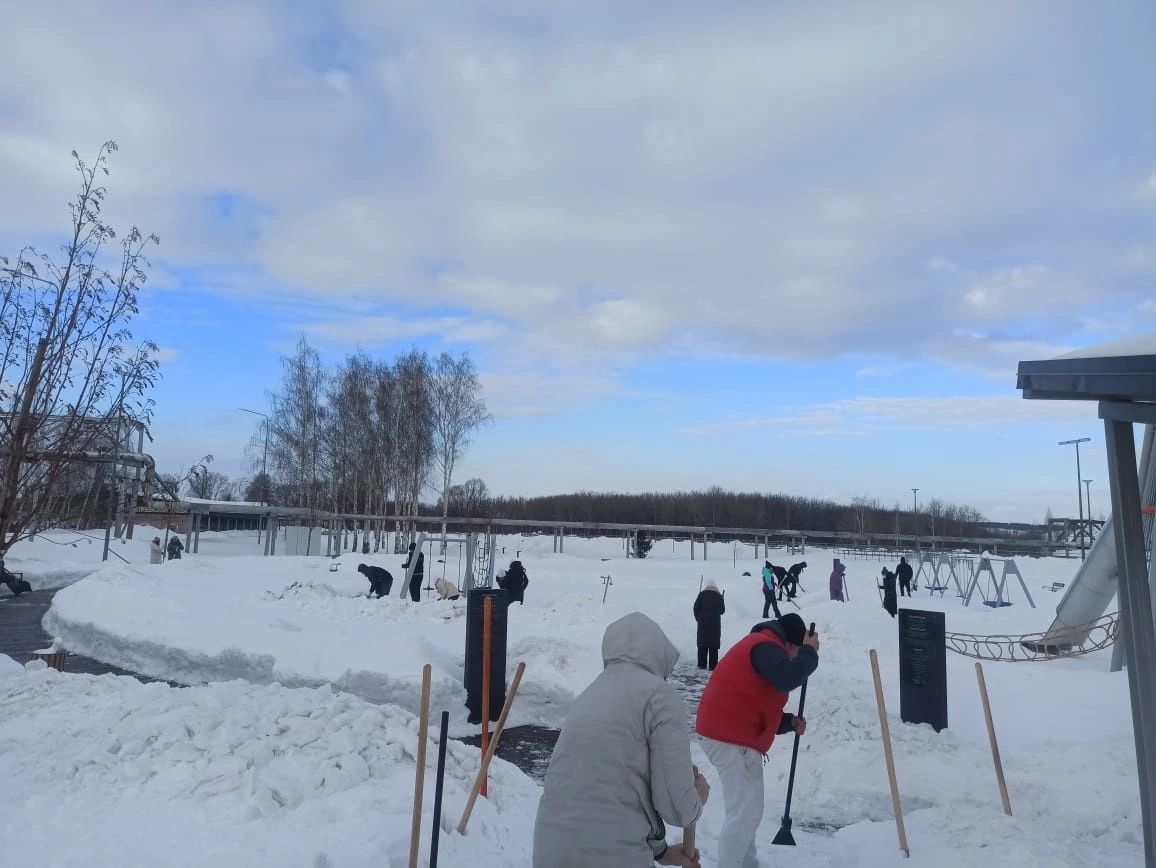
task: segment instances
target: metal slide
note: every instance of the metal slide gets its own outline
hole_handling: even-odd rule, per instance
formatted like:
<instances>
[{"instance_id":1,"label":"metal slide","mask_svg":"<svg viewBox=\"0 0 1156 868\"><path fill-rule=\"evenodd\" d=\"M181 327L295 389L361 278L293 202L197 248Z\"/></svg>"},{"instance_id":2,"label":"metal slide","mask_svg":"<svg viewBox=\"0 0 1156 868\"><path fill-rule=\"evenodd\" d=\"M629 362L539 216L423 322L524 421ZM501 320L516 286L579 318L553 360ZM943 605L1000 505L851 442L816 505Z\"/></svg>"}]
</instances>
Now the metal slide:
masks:
<instances>
[{"instance_id":1,"label":"metal slide","mask_svg":"<svg viewBox=\"0 0 1156 868\"><path fill-rule=\"evenodd\" d=\"M1087 556L1057 607L1056 617L1040 644L1062 650L1081 645L1088 637L1088 625L1106 613L1117 593L1118 578L1116 543L1112 518L1110 516L1089 551ZM1139 478L1143 505L1150 505L1156 502L1156 426L1146 426L1140 461ZM1145 513L1143 519L1145 536L1151 539L1153 515Z\"/></svg>"}]
</instances>

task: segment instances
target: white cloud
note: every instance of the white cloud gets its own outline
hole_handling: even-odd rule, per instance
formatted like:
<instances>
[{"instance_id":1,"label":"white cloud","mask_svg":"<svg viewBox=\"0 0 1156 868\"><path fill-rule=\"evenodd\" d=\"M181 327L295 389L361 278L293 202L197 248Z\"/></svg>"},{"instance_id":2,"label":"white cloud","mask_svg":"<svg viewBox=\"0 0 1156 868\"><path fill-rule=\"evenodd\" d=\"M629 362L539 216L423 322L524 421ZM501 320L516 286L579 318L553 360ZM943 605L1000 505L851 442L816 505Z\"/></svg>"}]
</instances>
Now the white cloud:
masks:
<instances>
[{"instance_id":1,"label":"white cloud","mask_svg":"<svg viewBox=\"0 0 1156 868\"><path fill-rule=\"evenodd\" d=\"M1154 171L1138 186L1137 193L1140 197L1150 199L1156 199L1156 171Z\"/></svg>"},{"instance_id":2,"label":"white cloud","mask_svg":"<svg viewBox=\"0 0 1156 868\"><path fill-rule=\"evenodd\" d=\"M176 360L180 354L179 350L174 348L160 346L153 354L153 359L162 364L166 364Z\"/></svg>"},{"instance_id":3,"label":"white cloud","mask_svg":"<svg viewBox=\"0 0 1156 868\"><path fill-rule=\"evenodd\" d=\"M300 324L296 330L318 339L338 344L370 347L402 341L415 341L419 338L434 337L448 344L489 343L508 337L509 329L493 320L478 320L462 317L419 318L408 320L385 316L350 317Z\"/></svg>"},{"instance_id":4,"label":"white cloud","mask_svg":"<svg viewBox=\"0 0 1156 868\"><path fill-rule=\"evenodd\" d=\"M729 420L683 429L680 433L691 435L712 435L731 430L749 428L783 428L795 436L803 432L818 435L841 435L909 431L957 431L961 429L998 428L1022 423L1095 421L1095 410L1078 402L1058 402L1025 400L1013 395L946 397L878 397L866 396L793 408L784 408L781 414L775 416Z\"/></svg>"},{"instance_id":5,"label":"white cloud","mask_svg":"<svg viewBox=\"0 0 1156 868\"><path fill-rule=\"evenodd\" d=\"M110 182L109 215L160 232L159 269L184 274L191 263L211 277L203 285L231 295L308 299L334 313L309 329L336 342L385 341L416 332L458 342L498 340L506 330L522 334L529 366L549 357L585 366L673 350L816 358L855 352L934 359L1002 374L1019 348L1058 344L1109 298L1135 301L1134 294L1084 278L1046 235L1004 243L999 230L1079 205L1096 183L1071 170L1087 161L1079 135L1098 119L1099 95L1062 113L1022 110L1042 103L1031 82L1014 79L1025 33L1038 33L1032 9L944 0L932 16L909 2L745 7L674 2L643 4L633 24L610 4L541 4L510 0L476 9L467 4L350 2L293 6L261 0L222 11L209 4L147 4L108 10L19 3L8 14L0 78L14 85L0 117L0 187L11 206L0 213L0 246L17 232L37 238L58 228L72 183L66 153L114 136L122 143ZM1078 52L1056 52L1048 73L1082 76ZM241 196L247 205L227 220L213 214L213 196ZM100 82L79 99L74 82L91 78L98 69Z\"/></svg>"}]
</instances>

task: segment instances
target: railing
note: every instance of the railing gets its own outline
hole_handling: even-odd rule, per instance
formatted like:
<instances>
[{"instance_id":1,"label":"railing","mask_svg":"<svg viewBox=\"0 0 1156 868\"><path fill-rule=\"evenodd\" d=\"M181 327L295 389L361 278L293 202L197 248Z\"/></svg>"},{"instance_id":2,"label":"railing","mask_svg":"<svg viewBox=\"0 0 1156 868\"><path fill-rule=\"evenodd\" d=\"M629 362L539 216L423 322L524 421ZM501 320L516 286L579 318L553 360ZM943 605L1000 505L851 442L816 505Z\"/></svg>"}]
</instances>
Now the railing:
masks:
<instances>
[{"instance_id":1,"label":"railing","mask_svg":"<svg viewBox=\"0 0 1156 868\"><path fill-rule=\"evenodd\" d=\"M945 636L947 649L959 654L981 660L1004 662L1030 662L1082 656L1111 646L1118 638L1120 625L1118 613L1110 613L1094 621L1068 628L1067 632L1074 636L1087 633L1087 638L1081 645L1063 644L1064 632L1048 631L1015 636L1002 634L981 635L947 632Z\"/></svg>"}]
</instances>

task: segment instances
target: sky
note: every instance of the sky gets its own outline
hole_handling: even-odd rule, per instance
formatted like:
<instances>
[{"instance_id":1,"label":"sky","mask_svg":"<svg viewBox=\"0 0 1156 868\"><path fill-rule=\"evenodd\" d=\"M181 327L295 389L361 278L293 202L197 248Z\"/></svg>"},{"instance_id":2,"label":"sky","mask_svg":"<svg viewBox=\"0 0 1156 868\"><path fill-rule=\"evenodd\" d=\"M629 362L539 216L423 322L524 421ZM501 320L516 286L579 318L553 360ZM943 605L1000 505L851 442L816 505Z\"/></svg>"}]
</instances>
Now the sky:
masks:
<instances>
[{"instance_id":1,"label":"sky","mask_svg":"<svg viewBox=\"0 0 1156 868\"><path fill-rule=\"evenodd\" d=\"M236 408L266 411L280 376L279 360L303 333L332 365L358 350L390 360L412 348L473 356L495 421L478 435L456 478L481 477L496 495L723 488L845 499L865 494L891 506L934 497L975 506L994 521L1076 514L1076 456L1058 440L1090 436L1080 454L1096 516L1108 508L1103 430L1091 406L1022 401L1015 387L1015 364L1156 328L1156 6L1147 2L755 2L531 2L520 0L124 3L5 3L0 62L0 254L60 243L76 181L70 151L92 158L105 140L115 140L105 215L122 229L134 224L161 237L133 331L162 347L151 448L162 473L183 468L208 453L230 478L253 473L250 441L260 420Z\"/></svg>"}]
</instances>

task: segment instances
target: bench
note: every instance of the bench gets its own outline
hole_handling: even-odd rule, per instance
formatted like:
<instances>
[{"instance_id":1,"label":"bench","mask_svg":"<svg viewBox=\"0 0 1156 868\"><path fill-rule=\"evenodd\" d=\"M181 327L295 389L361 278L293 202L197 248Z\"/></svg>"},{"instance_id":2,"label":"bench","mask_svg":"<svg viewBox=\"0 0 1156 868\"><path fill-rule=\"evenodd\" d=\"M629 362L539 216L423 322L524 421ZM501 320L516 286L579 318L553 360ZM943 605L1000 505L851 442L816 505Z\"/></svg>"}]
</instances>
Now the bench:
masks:
<instances>
[{"instance_id":1,"label":"bench","mask_svg":"<svg viewBox=\"0 0 1156 868\"><path fill-rule=\"evenodd\" d=\"M1048 586L1044 586L1044 589L1048 590L1052 592L1057 592L1063 589L1067 584L1063 582L1054 582Z\"/></svg>"},{"instance_id":2,"label":"bench","mask_svg":"<svg viewBox=\"0 0 1156 868\"><path fill-rule=\"evenodd\" d=\"M31 585L23 579L24 573L21 571L10 571L5 568L0 573L0 584L7 585L10 591L17 596L21 594L32 590Z\"/></svg>"}]
</instances>

